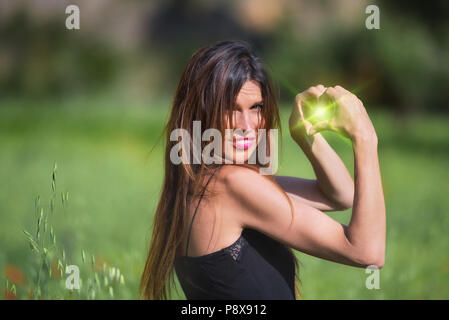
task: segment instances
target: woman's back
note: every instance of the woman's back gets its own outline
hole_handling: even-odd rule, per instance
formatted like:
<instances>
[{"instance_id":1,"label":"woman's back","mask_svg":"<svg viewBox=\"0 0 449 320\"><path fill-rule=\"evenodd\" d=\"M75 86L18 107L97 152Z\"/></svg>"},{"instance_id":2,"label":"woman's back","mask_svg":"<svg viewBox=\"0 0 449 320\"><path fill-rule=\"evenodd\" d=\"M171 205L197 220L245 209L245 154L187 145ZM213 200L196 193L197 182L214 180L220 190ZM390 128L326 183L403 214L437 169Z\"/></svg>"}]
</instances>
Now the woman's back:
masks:
<instances>
[{"instance_id":1,"label":"woman's back","mask_svg":"<svg viewBox=\"0 0 449 320\"><path fill-rule=\"evenodd\" d=\"M213 178L214 173L210 176L211 186L206 190L215 189L212 191L222 194L207 200L200 197L194 211L188 215L189 229L188 235L179 250L175 262L175 270L187 299L295 299L294 279L295 275L294 258L291 253L285 246L256 230L239 226L237 222L238 206L234 206L231 200L224 195L225 191L220 183L220 177ZM190 252L195 252L191 257ZM208 250L209 246L214 249ZM211 242L216 244L210 246Z\"/></svg>"}]
</instances>

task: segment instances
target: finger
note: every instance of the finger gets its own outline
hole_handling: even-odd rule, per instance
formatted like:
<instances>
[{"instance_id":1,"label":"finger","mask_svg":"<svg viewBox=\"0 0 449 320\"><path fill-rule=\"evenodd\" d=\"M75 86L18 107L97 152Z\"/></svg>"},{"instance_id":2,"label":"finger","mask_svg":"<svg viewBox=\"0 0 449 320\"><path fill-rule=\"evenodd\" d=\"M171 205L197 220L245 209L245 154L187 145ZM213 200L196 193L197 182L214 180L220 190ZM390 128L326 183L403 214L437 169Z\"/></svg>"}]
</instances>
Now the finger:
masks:
<instances>
[{"instance_id":1,"label":"finger","mask_svg":"<svg viewBox=\"0 0 449 320\"><path fill-rule=\"evenodd\" d=\"M307 135L312 135L317 133L321 131L329 129L329 122L328 120L324 120L317 123L308 129L307 133L309 134Z\"/></svg>"},{"instance_id":2,"label":"finger","mask_svg":"<svg viewBox=\"0 0 449 320\"><path fill-rule=\"evenodd\" d=\"M306 133L308 132L313 125L307 120L303 120L303 122L302 123L305 129Z\"/></svg>"},{"instance_id":3,"label":"finger","mask_svg":"<svg viewBox=\"0 0 449 320\"><path fill-rule=\"evenodd\" d=\"M321 95L321 90L317 87L312 87L308 89L307 92L311 95L317 98Z\"/></svg>"},{"instance_id":4,"label":"finger","mask_svg":"<svg viewBox=\"0 0 449 320\"><path fill-rule=\"evenodd\" d=\"M325 87L321 84L317 84L319 85L309 87L309 88L297 96L297 98L304 99L312 98L315 97L317 98L325 91L326 87Z\"/></svg>"},{"instance_id":5,"label":"finger","mask_svg":"<svg viewBox=\"0 0 449 320\"><path fill-rule=\"evenodd\" d=\"M346 91L346 89L345 89L341 86L339 85L337 85L333 87L337 90L342 90Z\"/></svg>"},{"instance_id":6,"label":"finger","mask_svg":"<svg viewBox=\"0 0 449 320\"><path fill-rule=\"evenodd\" d=\"M318 90L320 94L319 94L320 96L325 92L326 88L326 87L321 84L317 85L316 87Z\"/></svg>"},{"instance_id":7,"label":"finger","mask_svg":"<svg viewBox=\"0 0 449 320\"><path fill-rule=\"evenodd\" d=\"M303 98L301 102L301 109L304 105L308 107L313 107L317 103L319 98L321 94L319 90L317 88L311 87L305 92L304 93Z\"/></svg>"},{"instance_id":8,"label":"finger","mask_svg":"<svg viewBox=\"0 0 449 320\"><path fill-rule=\"evenodd\" d=\"M302 92L298 94L295 97L295 102L296 104L300 104L300 103L304 98L304 92Z\"/></svg>"},{"instance_id":9,"label":"finger","mask_svg":"<svg viewBox=\"0 0 449 320\"><path fill-rule=\"evenodd\" d=\"M295 96L295 106L299 111L300 116L303 121L304 117L303 108L305 104L305 106L310 107L314 105L318 102L318 98L321 94L319 90L318 89L314 87L310 87L305 91Z\"/></svg>"},{"instance_id":10,"label":"finger","mask_svg":"<svg viewBox=\"0 0 449 320\"><path fill-rule=\"evenodd\" d=\"M329 106L336 103L336 100L339 96L335 89L331 88L327 88L323 94L322 94L318 100L318 102L320 105Z\"/></svg>"},{"instance_id":11,"label":"finger","mask_svg":"<svg viewBox=\"0 0 449 320\"><path fill-rule=\"evenodd\" d=\"M302 102L304 98L303 97L303 93L296 95L295 99L295 103L293 105L294 112L298 114L300 119L303 120L304 120L304 116L302 108Z\"/></svg>"},{"instance_id":12,"label":"finger","mask_svg":"<svg viewBox=\"0 0 449 320\"><path fill-rule=\"evenodd\" d=\"M298 106L299 106L303 103L309 104L317 100L318 96L318 91L314 92L312 91L311 93L310 89L311 91L310 87L308 90L303 92L295 97L295 101Z\"/></svg>"},{"instance_id":13,"label":"finger","mask_svg":"<svg viewBox=\"0 0 449 320\"><path fill-rule=\"evenodd\" d=\"M335 118L331 118L328 124L329 129L334 131L338 131L338 129L335 122Z\"/></svg>"},{"instance_id":14,"label":"finger","mask_svg":"<svg viewBox=\"0 0 449 320\"><path fill-rule=\"evenodd\" d=\"M317 98L322 94L325 89L323 85L319 84L319 85L310 87L304 92L307 99L308 98Z\"/></svg>"},{"instance_id":15,"label":"finger","mask_svg":"<svg viewBox=\"0 0 449 320\"><path fill-rule=\"evenodd\" d=\"M335 89L343 93L351 93L351 92L341 86L337 85L333 87L335 88Z\"/></svg>"},{"instance_id":16,"label":"finger","mask_svg":"<svg viewBox=\"0 0 449 320\"><path fill-rule=\"evenodd\" d=\"M337 104L346 94L340 90L334 87L330 87L326 89L326 90L320 98L318 102L322 103L330 108L334 108Z\"/></svg>"},{"instance_id":17,"label":"finger","mask_svg":"<svg viewBox=\"0 0 449 320\"><path fill-rule=\"evenodd\" d=\"M342 87L338 85L334 87L340 94L340 100L341 98L342 97L353 97L357 98L353 93Z\"/></svg>"},{"instance_id":18,"label":"finger","mask_svg":"<svg viewBox=\"0 0 449 320\"><path fill-rule=\"evenodd\" d=\"M335 99L339 98L341 95L341 91L338 89L334 87L330 87L325 90L324 95L328 96Z\"/></svg>"}]
</instances>

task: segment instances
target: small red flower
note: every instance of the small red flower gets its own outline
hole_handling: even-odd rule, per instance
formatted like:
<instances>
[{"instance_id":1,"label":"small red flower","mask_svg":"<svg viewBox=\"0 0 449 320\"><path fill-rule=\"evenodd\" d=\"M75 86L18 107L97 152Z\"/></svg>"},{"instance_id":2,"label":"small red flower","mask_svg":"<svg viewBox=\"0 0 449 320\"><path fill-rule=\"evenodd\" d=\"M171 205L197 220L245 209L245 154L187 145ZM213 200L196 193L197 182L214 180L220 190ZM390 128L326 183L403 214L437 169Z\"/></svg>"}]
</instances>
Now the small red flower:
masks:
<instances>
[{"instance_id":1,"label":"small red flower","mask_svg":"<svg viewBox=\"0 0 449 320\"><path fill-rule=\"evenodd\" d=\"M6 278L7 278L9 282L18 285L23 285L27 282L23 274L19 268L11 264L4 266L4 274Z\"/></svg>"}]
</instances>

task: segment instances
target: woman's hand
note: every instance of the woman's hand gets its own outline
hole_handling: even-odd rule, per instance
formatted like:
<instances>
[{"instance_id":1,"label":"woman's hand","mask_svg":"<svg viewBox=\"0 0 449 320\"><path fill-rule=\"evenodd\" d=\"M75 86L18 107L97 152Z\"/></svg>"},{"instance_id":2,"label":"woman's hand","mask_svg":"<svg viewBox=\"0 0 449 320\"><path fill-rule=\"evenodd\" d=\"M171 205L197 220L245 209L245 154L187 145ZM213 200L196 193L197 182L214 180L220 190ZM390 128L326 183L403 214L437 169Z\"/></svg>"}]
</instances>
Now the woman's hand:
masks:
<instances>
[{"instance_id":1,"label":"woman's hand","mask_svg":"<svg viewBox=\"0 0 449 320\"><path fill-rule=\"evenodd\" d=\"M352 140L353 142L358 139L364 140L377 141L377 136L373 125L361 101L353 94L340 86L328 87L318 99L318 104L322 104L333 111L333 115L329 119L321 121L313 125L308 128L308 134L312 135L324 130L330 130L338 133Z\"/></svg>"},{"instance_id":2,"label":"woman's hand","mask_svg":"<svg viewBox=\"0 0 449 320\"><path fill-rule=\"evenodd\" d=\"M296 95L291 114L289 120L289 125L290 133L293 139L302 147L307 146L311 146L313 140L313 136L308 133L313 124L306 119L304 109L308 106L317 105L319 97L325 92L326 88L321 84L319 85L310 87L310 88L300 94Z\"/></svg>"}]
</instances>

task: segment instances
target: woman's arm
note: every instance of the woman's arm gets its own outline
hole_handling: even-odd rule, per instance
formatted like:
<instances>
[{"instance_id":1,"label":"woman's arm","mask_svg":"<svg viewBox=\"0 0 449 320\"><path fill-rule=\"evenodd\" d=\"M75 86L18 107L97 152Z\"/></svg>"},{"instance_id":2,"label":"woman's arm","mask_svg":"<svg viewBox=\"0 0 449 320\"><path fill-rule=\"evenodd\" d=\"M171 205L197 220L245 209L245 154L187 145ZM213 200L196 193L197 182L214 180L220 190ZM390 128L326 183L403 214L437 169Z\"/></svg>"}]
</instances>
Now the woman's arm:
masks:
<instances>
[{"instance_id":1,"label":"woman's arm","mask_svg":"<svg viewBox=\"0 0 449 320\"><path fill-rule=\"evenodd\" d=\"M276 184L270 182L267 178L247 168L226 166L224 182L228 190L225 194L227 203L237 208L236 216L241 226L256 229L281 242L288 246L308 254L331 261L358 267L374 265L380 268L384 265L386 224L385 207L377 151L377 137L367 114L362 104L355 96L351 96L340 87L327 90L330 96L341 101L341 109L331 127L345 132L353 141L355 182L354 204L349 225L343 225L319 210L302 202L294 195L287 195L293 206L293 217L289 203Z\"/></svg>"},{"instance_id":2,"label":"woman's arm","mask_svg":"<svg viewBox=\"0 0 449 320\"><path fill-rule=\"evenodd\" d=\"M236 215L242 228L252 228L264 233L287 246L316 257L339 263L357 267L366 267L370 265L375 265L381 269L384 263L385 231L385 211L384 207L377 162L376 147L373 143L356 143L354 147L355 161L355 202L350 223L347 226L336 221L326 214L315 208L305 204L294 195L288 195L294 207L293 216L288 202L279 189L265 177L247 168L237 167L228 169L224 179L228 190L226 202L239 209Z\"/></svg>"},{"instance_id":3,"label":"woman's arm","mask_svg":"<svg viewBox=\"0 0 449 320\"><path fill-rule=\"evenodd\" d=\"M318 85L310 88L296 96L289 122L291 135L294 140L301 148L311 163L317 179L313 180L281 176L275 177L277 183L286 191L297 196L307 204L324 211L344 210L352 207L354 196L354 183L350 174L340 158L319 132L312 136L308 134L308 130L312 125L304 117L302 106L306 103L316 104L319 97L323 94L326 89L323 85Z\"/></svg>"},{"instance_id":4,"label":"woman's arm","mask_svg":"<svg viewBox=\"0 0 449 320\"><path fill-rule=\"evenodd\" d=\"M354 148L355 195L353 211L349 225L346 231L348 240L356 247L363 251L369 251L372 255L372 259L381 259L380 265L384 263L386 234L386 211L381 178L377 149L377 137L368 136L370 137L359 136L354 138L353 142Z\"/></svg>"},{"instance_id":5,"label":"woman's arm","mask_svg":"<svg viewBox=\"0 0 449 320\"><path fill-rule=\"evenodd\" d=\"M354 194L354 183L351 176L343 162L337 154L321 134L318 133L313 136L313 142L309 145L298 143L309 160L318 179L312 180L286 176L276 176L274 180L287 192L296 195L307 204L324 211L330 211L345 210L353 206Z\"/></svg>"}]
</instances>

